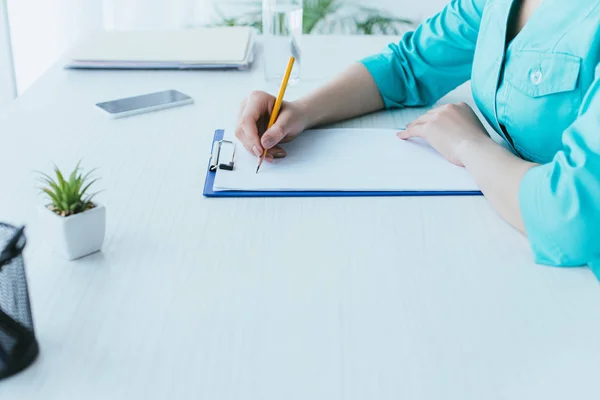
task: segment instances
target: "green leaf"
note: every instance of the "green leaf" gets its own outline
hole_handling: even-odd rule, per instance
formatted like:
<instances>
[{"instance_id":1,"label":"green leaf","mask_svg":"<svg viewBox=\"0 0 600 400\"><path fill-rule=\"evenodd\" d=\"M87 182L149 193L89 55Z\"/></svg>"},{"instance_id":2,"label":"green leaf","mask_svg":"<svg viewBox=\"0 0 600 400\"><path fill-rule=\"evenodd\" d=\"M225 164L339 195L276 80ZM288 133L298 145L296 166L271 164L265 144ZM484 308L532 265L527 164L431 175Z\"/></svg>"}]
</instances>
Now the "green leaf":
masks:
<instances>
[{"instance_id":1,"label":"green leaf","mask_svg":"<svg viewBox=\"0 0 600 400\"><path fill-rule=\"evenodd\" d=\"M40 179L42 182L47 184L55 193L60 191L60 189L56 184L55 182L49 179L45 178L40 178Z\"/></svg>"},{"instance_id":2,"label":"green leaf","mask_svg":"<svg viewBox=\"0 0 600 400\"><path fill-rule=\"evenodd\" d=\"M40 175L40 179L46 183L56 191L58 191L60 190L55 180L53 179L48 175L42 172L38 172L41 176Z\"/></svg>"},{"instance_id":3,"label":"green leaf","mask_svg":"<svg viewBox=\"0 0 600 400\"><path fill-rule=\"evenodd\" d=\"M103 190L99 190L101 191L95 192L87 197L86 200L86 202L88 202L97 195L105 191Z\"/></svg>"},{"instance_id":4,"label":"green leaf","mask_svg":"<svg viewBox=\"0 0 600 400\"><path fill-rule=\"evenodd\" d=\"M84 182L88 180L91 175L92 174L98 170L98 168L94 168L84 175L82 179Z\"/></svg>"},{"instance_id":5,"label":"green leaf","mask_svg":"<svg viewBox=\"0 0 600 400\"><path fill-rule=\"evenodd\" d=\"M334 14L341 8L343 3L339 0L315 0L304 3L303 20L303 33L308 34L313 33L316 27L328 17Z\"/></svg>"},{"instance_id":6,"label":"green leaf","mask_svg":"<svg viewBox=\"0 0 600 400\"><path fill-rule=\"evenodd\" d=\"M70 175L69 180L69 184L74 186L77 175L78 170L79 172L81 160L76 165L75 169L74 169Z\"/></svg>"},{"instance_id":7,"label":"green leaf","mask_svg":"<svg viewBox=\"0 0 600 400\"><path fill-rule=\"evenodd\" d=\"M80 212L83 208L83 204L80 202L75 202L77 203L73 203L69 208L69 210L75 213L76 213Z\"/></svg>"},{"instance_id":8,"label":"green leaf","mask_svg":"<svg viewBox=\"0 0 600 400\"><path fill-rule=\"evenodd\" d=\"M55 173L57 177L60 188L64 191L66 188L66 182L59 168L55 166Z\"/></svg>"},{"instance_id":9,"label":"green leaf","mask_svg":"<svg viewBox=\"0 0 600 400\"><path fill-rule=\"evenodd\" d=\"M39 171L34 171L43 177L51 181L54 181L54 179L47 174L43 172Z\"/></svg>"},{"instance_id":10,"label":"green leaf","mask_svg":"<svg viewBox=\"0 0 600 400\"><path fill-rule=\"evenodd\" d=\"M53 204L56 205L58 202L58 200L55 194L48 189L46 188L41 188L41 190L49 196Z\"/></svg>"},{"instance_id":11,"label":"green leaf","mask_svg":"<svg viewBox=\"0 0 600 400\"><path fill-rule=\"evenodd\" d=\"M342 0L304 0L303 9L303 25L302 30L304 34L319 33L367 34L392 34L396 35L409 28L414 27L415 22L406 18L399 18L384 10L358 4L354 2ZM256 11L252 10L244 14L236 16L227 16L219 9L215 8L220 21L212 25L243 26L252 26L262 31L262 14L260 1L239 2L226 2L225 4L252 6L256 7Z\"/></svg>"},{"instance_id":12,"label":"green leaf","mask_svg":"<svg viewBox=\"0 0 600 400\"><path fill-rule=\"evenodd\" d=\"M56 194L57 200L57 206L61 209L68 209L68 199L63 191L61 191ZM66 205L66 206L64 205L65 203Z\"/></svg>"},{"instance_id":13,"label":"green leaf","mask_svg":"<svg viewBox=\"0 0 600 400\"><path fill-rule=\"evenodd\" d=\"M98 194L102 192L100 191L99 191L87 197L84 203L85 203L85 207L83 208L87 207L88 204L93 204L92 201L92 199Z\"/></svg>"},{"instance_id":14,"label":"green leaf","mask_svg":"<svg viewBox=\"0 0 600 400\"><path fill-rule=\"evenodd\" d=\"M71 186L67 183L65 185L64 195L63 193L65 202L69 205L73 203L75 200L73 195Z\"/></svg>"},{"instance_id":15,"label":"green leaf","mask_svg":"<svg viewBox=\"0 0 600 400\"><path fill-rule=\"evenodd\" d=\"M69 209L69 205L68 203L64 201L60 201L57 205L59 209L59 210L64 211L68 211Z\"/></svg>"},{"instance_id":16,"label":"green leaf","mask_svg":"<svg viewBox=\"0 0 600 400\"><path fill-rule=\"evenodd\" d=\"M82 191L81 189L80 195L82 198L83 196L92 184L93 184L99 180L99 178L93 180L84 187Z\"/></svg>"},{"instance_id":17,"label":"green leaf","mask_svg":"<svg viewBox=\"0 0 600 400\"><path fill-rule=\"evenodd\" d=\"M79 161L74 169L66 180L60 169L55 164L54 169L56 179L42 172L39 172L39 180L49 187L40 188L51 200L56 209L64 214L69 215L80 213L85 209L92 196L88 197L88 199L84 200L84 195L92 185L100 179L90 179L91 175L98 169L94 169L84 174L81 172L81 161Z\"/></svg>"},{"instance_id":18,"label":"green leaf","mask_svg":"<svg viewBox=\"0 0 600 400\"><path fill-rule=\"evenodd\" d=\"M73 189L74 193L80 194L81 188L84 182L83 181L80 175L75 181L74 187Z\"/></svg>"}]
</instances>

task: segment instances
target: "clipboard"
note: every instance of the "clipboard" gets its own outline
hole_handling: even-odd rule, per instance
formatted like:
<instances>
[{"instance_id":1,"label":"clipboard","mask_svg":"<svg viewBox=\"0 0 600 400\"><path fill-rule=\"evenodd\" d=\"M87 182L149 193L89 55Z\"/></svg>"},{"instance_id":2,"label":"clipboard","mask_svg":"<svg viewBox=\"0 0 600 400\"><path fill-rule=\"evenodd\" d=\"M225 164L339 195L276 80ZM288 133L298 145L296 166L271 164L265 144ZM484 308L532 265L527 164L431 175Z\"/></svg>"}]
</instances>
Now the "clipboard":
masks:
<instances>
[{"instance_id":1,"label":"clipboard","mask_svg":"<svg viewBox=\"0 0 600 400\"><path fill-rule=\"evenodd\" d=\"M212 143L210 157L207 169L203 195L209 198L230 198L253 197L388 197L393 196L397 197L402 196L482 196L482 191L271 191L221 190L214 191L214 183L218 169L227 170L232 170L235 166L235 149L234 149L232 158L225 160L221 159L221 147L225 145L235 146L233 142L223 140L224 134L224 130L220 129L215 131Z\"/></svg>"}]
</instances>

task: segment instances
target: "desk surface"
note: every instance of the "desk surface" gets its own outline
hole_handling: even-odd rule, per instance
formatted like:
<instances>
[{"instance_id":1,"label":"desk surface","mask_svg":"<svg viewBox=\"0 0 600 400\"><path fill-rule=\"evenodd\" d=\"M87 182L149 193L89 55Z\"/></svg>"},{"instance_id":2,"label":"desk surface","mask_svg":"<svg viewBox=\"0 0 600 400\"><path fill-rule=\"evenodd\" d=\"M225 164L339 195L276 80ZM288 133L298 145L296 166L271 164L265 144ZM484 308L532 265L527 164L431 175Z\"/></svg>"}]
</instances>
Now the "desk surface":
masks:
<instances>
[{"instance_id":1,"label":"desk surface","mask_svg":"<svg viewBox=\"0 0 600 400\"><path fill-rule=\"evenodd\" d=\"M482 197L203 199L203 181L213 128L232 126L239 102L252 89L265 88L261 60L248 72L115 72L65 71L56 66L0 116L0 220L28 225L29 243L25 253L41 355L33 368L0 384L0 399L22 400L109 399L261 399L419 399L597 399L600 392L600 286L588 269L560 269L534 265L526 239L501 220ZM53 255L38 232L35 208L42 200L36 191L33 170L47 170L53 162L69 168L81 159L87 168L99 167L101 200L108 208L108 231L103 251L77 262L67 262ZM305 38L304 81L288 91L290 99L311 89L355 59L380 50L388 38ZM168 88L178 89L194 97L196 105L111 121L93 108L96 102ZM341 124L345 126L401 127L422 109L379 113ZM329 51L338 44L352 50L346 53Z\"/></svg>"}]
</instances>

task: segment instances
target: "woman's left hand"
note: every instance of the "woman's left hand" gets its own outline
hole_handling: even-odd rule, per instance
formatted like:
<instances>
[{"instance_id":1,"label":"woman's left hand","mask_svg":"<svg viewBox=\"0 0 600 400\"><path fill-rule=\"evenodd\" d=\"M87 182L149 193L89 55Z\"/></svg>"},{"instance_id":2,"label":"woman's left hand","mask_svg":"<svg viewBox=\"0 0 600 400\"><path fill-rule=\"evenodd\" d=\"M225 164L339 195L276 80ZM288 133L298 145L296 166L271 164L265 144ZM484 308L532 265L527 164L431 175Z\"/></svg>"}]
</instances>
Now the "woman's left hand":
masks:
<instances>
[{"instance_id":1,"label":"woman's left hand","mask_svg":"<svg viewBox=\"0 0 600 400\"><path fill-rule=\"evenodd\" d=\"M465 167L461 157L461 149L465 145L475 142L485 140L491 140L485 129L469 105L462 103L457 104L449 104L431 110L406 126L406 130L398 132L397 136L402 139L408 139L414 137L420 137L425 140L444 157L451 162L456 165Z\"/></svg>"}]
</instances>

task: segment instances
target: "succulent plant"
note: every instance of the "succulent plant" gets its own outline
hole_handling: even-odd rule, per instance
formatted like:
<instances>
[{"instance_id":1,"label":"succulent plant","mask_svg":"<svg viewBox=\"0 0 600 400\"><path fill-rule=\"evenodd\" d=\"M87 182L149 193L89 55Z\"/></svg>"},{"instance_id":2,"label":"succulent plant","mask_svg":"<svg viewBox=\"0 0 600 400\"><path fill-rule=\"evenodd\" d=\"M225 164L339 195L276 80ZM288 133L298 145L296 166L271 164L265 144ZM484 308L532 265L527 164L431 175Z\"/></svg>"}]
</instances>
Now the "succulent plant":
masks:
<instances>
[{"instance_id":1,"label":"succulent plant","mask_svg":"<svg viewBox=\"0 0 600 400\"><path fill-rule=\"evenodd\" d=\"M89 189L99 178L92 178L92 174L95 170L88 171L85 175L81 173L80 162L66 179L58 167L54 166L54 172L57 178L53 178L47 174L39 172L41 181L46 185L39 189L51 200L51 204L47 205L49 209L59 215L65 217L83 212L96 207L92 200L98 192L91 194L87 194Z\"/></svg>"}]
</instances>

